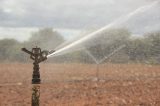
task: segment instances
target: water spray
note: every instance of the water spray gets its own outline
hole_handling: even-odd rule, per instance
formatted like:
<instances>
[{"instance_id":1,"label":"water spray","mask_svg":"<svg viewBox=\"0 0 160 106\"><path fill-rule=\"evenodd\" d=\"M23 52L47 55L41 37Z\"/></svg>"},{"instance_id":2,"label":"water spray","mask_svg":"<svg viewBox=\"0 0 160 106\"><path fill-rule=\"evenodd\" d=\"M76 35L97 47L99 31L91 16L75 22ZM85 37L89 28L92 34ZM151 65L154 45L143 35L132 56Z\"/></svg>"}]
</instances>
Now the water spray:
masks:
<instances>
[{"instance_id":1,"label":"water spray","mask_svg":"<svg viewBox=\"0 0 160 106\"><path fill-rule=\"evenodd\" d=\"M126 45L122 45L120 46L113 51L109 54L100 60L99 61L95 58L97 57L94 57L87 49L86 52L92 59L96 64L96 81L99 81L99 64L100 64L106 60L111 57L115 54L121 50L126 47Z\"/></svg>"},{"instance_id":2,"label":"water spray","mask_svg":"<svg viewBox=\"0 0 160 106\"><path fill-rule=\"evenodd\" d=\"M77 40L74 42L65 46L66 47L59 48L61 49L55 50L57 51L47 56L48 57L54 56L61 55L68 52L65 51L69 50L72 50L75 46L79 45L85 42L89 42L87 41L90 40L90 39L95 37L98 36L102 35L102 33L111 28L116 27L119 25L124 24L122 23L126 22L131 18L139 13L142 13L148 10L152 7L158 3L160 2L158 1L156 1L151 4L146 5L138 8L124 16L123 16L112 22L104 27L103 27L100 29L94 32L83 37L78 40Z\"/></svg>"},{"instance_id":3,"label":"water spray","mask_svg":"<svg viewBox=\"0 0 160 106\"><path fill-rule=\"evenodd\" d=\"M39 68L39 63L43 62L43 61L47 60L47 56L55 51L46 51L48 50L41 51L41 48L35 47L37 48L32 48L32 51L27 50L26 48L22 48L22 52L23 51L28 54L29 54L31 59L34 60L33 65L34 65L33 68L32 83L33 85L34 83L32 90L32 106L39 106L40 91L40 87L39 85L41 82Z\"/></svg>"}]
</instances>

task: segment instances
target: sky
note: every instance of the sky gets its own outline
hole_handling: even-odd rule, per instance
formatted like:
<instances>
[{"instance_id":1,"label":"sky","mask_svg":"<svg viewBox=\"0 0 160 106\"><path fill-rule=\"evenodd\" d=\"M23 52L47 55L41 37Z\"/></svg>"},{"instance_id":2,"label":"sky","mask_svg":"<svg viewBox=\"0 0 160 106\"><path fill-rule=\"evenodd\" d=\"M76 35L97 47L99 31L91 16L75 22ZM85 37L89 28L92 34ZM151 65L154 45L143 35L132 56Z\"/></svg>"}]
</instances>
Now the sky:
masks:
<instances>
[{"instance_id":1,"label":"sky","mask_svg":"<svg viewBox=\"0 0 160 106\"><path fill-rule=\"evenodd\" d=\"M0 39L7 38L15 38L21 41L28 39L33 31L37 31L37 28L50 27L59 31L62 35L66 36L73 35L73 36L79 34L81 30L92 29L97 29L102 27L114 21L118 18L127 14L142 6L147 5L160 0L83 0L85 1L77 0L0 0ZM133 32L138 33L143 31L138 30L143 27L145 31L148 30L159 30L160 26L160 3L158 3L142 14L137 14L127 22L127 25L123 24L129 28L135 29ZM135 22L137 28L135 28Z\"/></svg>"}]
</instances>

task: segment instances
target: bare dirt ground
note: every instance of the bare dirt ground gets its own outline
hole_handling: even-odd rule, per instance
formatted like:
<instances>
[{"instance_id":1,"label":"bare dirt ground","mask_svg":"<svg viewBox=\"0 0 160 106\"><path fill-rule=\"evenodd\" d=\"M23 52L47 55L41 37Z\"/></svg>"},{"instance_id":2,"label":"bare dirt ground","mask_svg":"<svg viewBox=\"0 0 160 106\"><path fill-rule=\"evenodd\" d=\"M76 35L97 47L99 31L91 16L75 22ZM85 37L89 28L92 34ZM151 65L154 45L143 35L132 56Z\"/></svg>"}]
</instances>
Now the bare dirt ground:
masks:
<instances>
[{"instance_id":1,"label":"bare dirt ground","mask_svg":"<svg viewBox=\"0 0 160 106\"><path fill-rule=\"evenodd\" d=\"M96 65L78 64L49 64L41 64L41 75L42 83L40 86L41 93L40 98L40 105L43 106L160 106L160 65L153 65L131 64L107 64L99 65L97 70ZM17 63L11 64L6 64L2 63L4 64L0 64L0 106L31 106L31 93L32 85L30 84L31 80L32 70L32 64L21 64ZM97 81L97 77L99 78Z\"/></svg>"}]
</instances>

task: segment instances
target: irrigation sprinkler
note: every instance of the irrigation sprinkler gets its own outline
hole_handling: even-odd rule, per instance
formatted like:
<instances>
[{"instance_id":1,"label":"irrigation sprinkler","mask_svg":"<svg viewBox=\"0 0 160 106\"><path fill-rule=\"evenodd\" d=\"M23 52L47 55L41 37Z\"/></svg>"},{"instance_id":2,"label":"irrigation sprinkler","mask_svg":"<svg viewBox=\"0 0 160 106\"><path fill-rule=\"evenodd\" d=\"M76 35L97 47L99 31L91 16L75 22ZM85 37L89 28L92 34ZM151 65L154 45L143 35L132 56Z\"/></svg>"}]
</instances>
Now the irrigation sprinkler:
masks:
<instances>
[{"instance_id":1,"label":"irrigation sprinkler","mask_svg":"<svg viewBox=\"0 0 160 106\"><path fill-rule=\"evenodd\" d=\"M111 57L115 54L121 50L126 47L126 45L122 45L120 46L113 51L109 54L100 60L99 61L95 58L97 57L94 57L87 49L86 52L92 59L96 64L96 79L97 77L96 81L98 82L100 80L99 77L99 65L106 60Z\"/></svg>"},{"instance_id":2,"label":"irrigation sprinkler","mask_svg":"<svg viewBox=\"0 0 160 106\"><path fill-rule=\"evenodd\" d=\"M32 80L32 84L40 84L41 82L39 68L39 63L40 63L46 60L48 55L54 52L55 51L45 51L47 50L41 51L41 48L35 47L37 48L32 48L32 51L27 50L26 48L22 48L22 52L23 51L29 54L31 59L34 60L33 65L34 65L33 70Z\"/></svg>"},{"instance_id":3,"label":"irrigation sprinkler","mask_svg":"<svg viewBox=\"0 0 160 106\"><path fill-rule=\"evenodd\" d=\"M32 106L39 106L40 91L40 87L39 85L41 82L39 68L39 63L43 62L43 61L47 60L47 56L55 51L45 51L47 50L41 51L41 48L35 47L37 48L32 48L32 50L30 51L25 48L22 48L22 52L23 51L28 54L29 54L31 59L34 60L33 65L34 65L33 67L32 82L33 86L32 91Z\"/></svg>"}]
</instances>

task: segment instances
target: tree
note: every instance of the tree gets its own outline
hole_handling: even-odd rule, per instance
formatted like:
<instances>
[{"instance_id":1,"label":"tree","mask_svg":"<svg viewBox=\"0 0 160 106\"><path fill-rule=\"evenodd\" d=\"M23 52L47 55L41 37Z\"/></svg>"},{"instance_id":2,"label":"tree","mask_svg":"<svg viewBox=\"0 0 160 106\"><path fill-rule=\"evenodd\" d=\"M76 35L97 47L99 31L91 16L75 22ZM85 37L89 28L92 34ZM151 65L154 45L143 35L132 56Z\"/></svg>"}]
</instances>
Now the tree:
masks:
<instances>
[{"instance_id":1,"label":"tree","mask_svg":"<svg viewBox=\"0 0 160 106\"><path fill-rule=\"evenodd\" d=\"M43 49L53 49L55 48L63 42L64 42L64 39L58 32L54 31L50 28L43 28L45 29L41 29L37 32L33 33L30 39L29 38L29 42L25 42L27 43L25 45L30 47L31 48L35 47L36 46L41 47Z\"/></svg>"},{"instance_id":2,"label":"tree","mask_svg":"<svg viewBox=\"0 0 160 106\"><path fill-rule=\"evenodd\" d=\"M155 62L153 63L160 63L160 32L154 32L152 33L146 34L145 37L145 41L149 46L150 48L148 53L149 55L151 60Z\"/></svg>"},{"instance_id":3,"label":"tree","mask_svg":"<svg viewBox=\"0 0 160 106\"><path fill-rule=\"evenodd\" d=\"M126 48L126 52L128 55L131 61L141 62L146 60L149 56L148 53L150 49L149 45L147 43L143 38L138 38L136 39L131 39L127 44Z\"/></svg>"},{"instance_id":4,"label":"tree","mask_svg":"<svg viewBox=\"0 0 160 106\"><path fill-rule=\"evenodd\" d=\"M19 56L19 52L17 51L20 51L20 48L16 48L19 47L17 46L21 44L17 41L13 39L2 39L4 40L0 40L0 58L1 62L7 60L15 61L20 58L16 57Z\"/></svg>"},{"instance_id":5,"label":"tree","mask_svg":"<svg viewBox=\"0 0 160 106\"><path fill-rule=\"evenodd\" d=\"M159 56L160 52L160 32L153 32L155 33L150 33L146 35L145 34L145 39L148 44L150 44L151 48L150 47L151 51L150 49L150 54L155 56Z\"/></svg>"}]
</instances>

